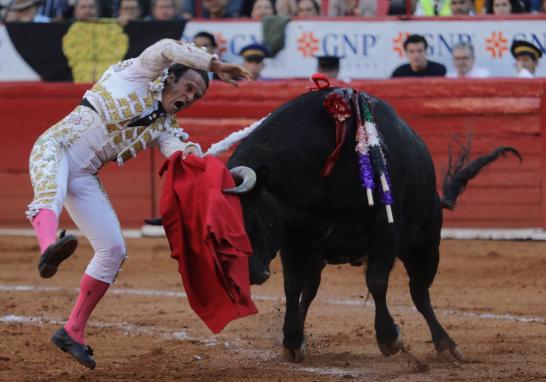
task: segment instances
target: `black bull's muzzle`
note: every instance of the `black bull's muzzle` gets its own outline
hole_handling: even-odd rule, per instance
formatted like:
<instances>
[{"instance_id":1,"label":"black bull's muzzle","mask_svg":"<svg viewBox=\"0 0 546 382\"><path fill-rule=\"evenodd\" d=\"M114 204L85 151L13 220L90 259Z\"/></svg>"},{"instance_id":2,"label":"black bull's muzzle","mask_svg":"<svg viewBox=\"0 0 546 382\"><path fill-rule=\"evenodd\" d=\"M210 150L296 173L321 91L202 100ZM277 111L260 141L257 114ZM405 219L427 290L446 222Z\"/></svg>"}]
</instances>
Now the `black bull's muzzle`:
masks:
<instances>
[{"instance_id":1,"label":"black bull's muzzle","mask_svg":"<svg viewBox=\"0 0 546 382\"><path fill-rule=\"evenodd\" d=\"M250 273L250 281L251 285L260 285L267 281L270 277L270 273L269 269L266 269L260 272L253 272L251 268Z\"/></svg>"}]
</instances>

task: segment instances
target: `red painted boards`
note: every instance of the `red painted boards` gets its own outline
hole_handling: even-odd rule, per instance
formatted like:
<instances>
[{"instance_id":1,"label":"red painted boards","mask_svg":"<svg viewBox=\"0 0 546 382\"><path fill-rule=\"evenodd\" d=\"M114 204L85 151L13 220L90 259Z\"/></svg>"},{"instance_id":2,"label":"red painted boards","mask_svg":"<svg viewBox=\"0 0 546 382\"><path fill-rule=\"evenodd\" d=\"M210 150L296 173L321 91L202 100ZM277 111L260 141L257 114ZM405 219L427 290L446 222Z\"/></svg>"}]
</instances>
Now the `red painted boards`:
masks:
<instances>
[{"instance_id":1,"label":"red painted boards","mask_svg":"<svg viewBox=\"0 0 546 382\"><path fill-rule=\"evenodd\" d=\"M459 208L454 212L445 211L445 226L458 227L546 227L546 210L544 182L546 178L546 137L543 131L546 126L546 80L490 79L483 80L411 79L359 81L352 85L384 99L395 107L399 113L423 138L429 147L436 165L438 178L442 175L442 164L446 162L448 145L453 134L458 133L463 137L471 130L474 135L474 155L482 154L498 146L512 145L522 152L524 160L521 165L513 158L498 161L489 167L473 182L459 200ZM2 122L3 148L0 153L0 227L30 227L24 217L24 210L33 196L28 175L28 156L33 143L39 135L77 105L88 86L65 83L4 83L0 84L0 114ZM260 83L242 84L240 88L215 83L202 101L179 115L181 124L190 134L192 140L200 143L204 149L230 133L248 125L287 101L307 91L308 81L271 81ZM141 154L121 168L114 164L106 166L101 172L101 178L125 229L140 226L143 219L152 215L151 164L149 151ZM162 162L161 156L156 153L156 165Z\"/></svg>"}]
</instances>

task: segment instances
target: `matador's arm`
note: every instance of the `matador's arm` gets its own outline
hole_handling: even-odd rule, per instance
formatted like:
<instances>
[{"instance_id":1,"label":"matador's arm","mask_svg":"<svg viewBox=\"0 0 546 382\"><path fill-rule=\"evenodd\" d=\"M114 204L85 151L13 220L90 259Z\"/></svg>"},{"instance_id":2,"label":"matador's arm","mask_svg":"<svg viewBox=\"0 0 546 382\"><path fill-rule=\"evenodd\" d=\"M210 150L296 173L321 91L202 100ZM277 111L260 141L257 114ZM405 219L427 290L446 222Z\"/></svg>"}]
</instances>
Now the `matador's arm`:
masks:
<instances>
[{"instance_id":1,"label":"matador's arm","mask_svg":"<svg viewBox=\"0 0 546 382\"><path fill-rule=\"evenodd\" d=\"M141 75L145 76L151 80L155 78L165 69L174 63L178 63L194 69L209 71L211 63L213 59L217 59L217 55L212 55L202 49L195 46L195 45L171 39L163 39L147 48L136 58L134 63L136 64Z\"/></svg>"}]
</instances>

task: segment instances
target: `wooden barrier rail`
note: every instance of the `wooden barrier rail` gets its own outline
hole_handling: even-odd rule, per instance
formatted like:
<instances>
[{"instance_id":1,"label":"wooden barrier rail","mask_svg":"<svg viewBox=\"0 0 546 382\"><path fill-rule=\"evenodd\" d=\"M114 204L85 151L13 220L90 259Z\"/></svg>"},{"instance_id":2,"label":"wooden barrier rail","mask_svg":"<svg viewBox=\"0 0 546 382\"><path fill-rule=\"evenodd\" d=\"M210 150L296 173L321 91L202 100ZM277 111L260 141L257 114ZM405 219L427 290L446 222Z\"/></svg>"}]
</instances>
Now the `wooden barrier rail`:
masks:
<instances>
[{"instance_id":1,"label":"wooden barrier rail","mask_svg":"<svg viewBox=\"0 0 546 382\"><path fill-rule=\"evenodd\" d=\"M446 162L449 144L455 133L464 139L469 132L473 133L473 155L483 154L498 146L514 146L522 153L524 160L521 164L513 157L494 163L473 181L460 199L456 212L445 212L445 226L457 227L510 228L546 227L546 133L546 80L490 79L476 80L425 79L421 80L401 79L377 81L358 81L351 85L384 99L393 105L398 112L423 138L429 147L436 165L438 178L442 179L442 167ZM28 172L28 156L35 140L46 129L59 120L77 105L88 86L65 83L4 83L0 84L0 114L2 122L2 149L0 153L0 227L29 227L23 213L32 196ZM191 140L198 142L205 148L232 132L248 125L255 120L264 116L283 103L307 91L308 82L298 80L243 84L240 88L214 83L204 99L180 115L180 124L191 134ZM122 169L112 164L101 170L101 178L124 227L137 227L157 209L157 200L152 200L152 168L157 169L163 159L156 153L153 164L149 151L131 160ZM62 224L70 224L64 216Z\"/></svg>"}]
</instances>

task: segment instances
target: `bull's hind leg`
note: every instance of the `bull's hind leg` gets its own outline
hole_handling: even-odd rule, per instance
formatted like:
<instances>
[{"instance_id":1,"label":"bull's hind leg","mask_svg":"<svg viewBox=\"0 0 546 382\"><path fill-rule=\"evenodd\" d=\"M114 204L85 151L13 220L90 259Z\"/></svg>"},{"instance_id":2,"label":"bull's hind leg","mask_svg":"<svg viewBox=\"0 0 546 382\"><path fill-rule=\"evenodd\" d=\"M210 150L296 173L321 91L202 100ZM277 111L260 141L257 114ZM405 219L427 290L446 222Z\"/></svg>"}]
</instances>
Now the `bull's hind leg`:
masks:
<instances>
[{"instance_id":1,"label":"bull's hind leg","mask_svg":"<svg viewBox=\"0 0 546 382\"><path fill-rule=\"evenodd\" d=\"M439 253L438 244L424 244L401 256L409 277L410 283L410 292L414 303L417 309L424 317L431 331L432 340L438 352L442 352L447 350L457 359L462 361L464 357L454 341L450 337L439 322L436 317L430 301L429 290L436 274L439 261Z\"/></svg>"},{"instance_id":2,"label":"bull's hind leg","mask_svg":"<svg viewBox=\"0 0 546 382\"><path fill-rule=\"evenodd\" d=\"M381 351L386 357L397 353L402 347L402 342L399 327L395 323L388 309L386 301L389 275L393 265L394 257L386 259L374 259L370 255L368 266L366 272L366 280L367 286L374 300L375 306L375 322L376 340Z\"/></svg>"},{"instance_id":3,"label":"bull's hind leg","mask_svg":"<svg viewBox=\"0 0 546 382\"><path fill-rule=\"evenodd\" d=\"M370 234L374 239L370 246L366 279L367 286L375 302L375 323L376 337L380 350L386 357L396 353L401 349L403 345L399 328L395 323L387 307L386 297L389 277L396 255L398 248L398 242L394 233L394 228L387 239L385 233L377 232Z\"/></svg>"},{"instance_id":4,"label":"bull's hind leg","mask_svg":"<svg viewBox=\"0 0 546 382\"><path fill-rule=\"evenodd\" d=\"M286 309L283 330L284 337L283 339L284 355L287 360L291 362L302 362L305 356L306 348L304 330L305 321L308 310L311 303L315 297L321 280L321 273L325 263L318 257L306 256L306 252L292 249L286 249L280 252L283 265L284 282L286 301Z\"/></svg>"}]
</instances>

